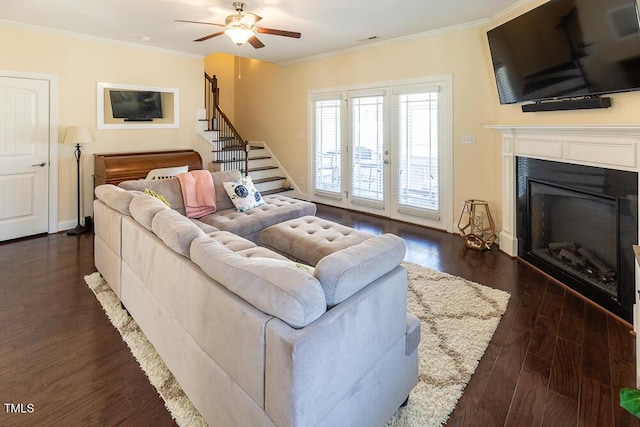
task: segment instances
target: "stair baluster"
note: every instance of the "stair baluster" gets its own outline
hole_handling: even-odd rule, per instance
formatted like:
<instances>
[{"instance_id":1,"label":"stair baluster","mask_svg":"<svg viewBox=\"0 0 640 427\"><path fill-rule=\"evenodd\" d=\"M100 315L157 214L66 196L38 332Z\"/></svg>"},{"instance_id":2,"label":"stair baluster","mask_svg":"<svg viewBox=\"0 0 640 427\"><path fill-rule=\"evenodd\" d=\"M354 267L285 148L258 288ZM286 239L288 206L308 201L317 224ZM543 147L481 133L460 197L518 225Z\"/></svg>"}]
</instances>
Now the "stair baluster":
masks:
<instances>
[{"instance_id":1,"label":"stair baluster","mask_svg":"<svg viewBox=\"0 0 640 427\"><path fill-rule=\"evenodd\" d=\"M214 132L212 140L213 149L215 157L214 162L219 164L222 170L239 170L244 176L248 175L248 154L250 147L247 141L242 138L229 119L219 106L219 89L217 85L217 79L215 75L211 77L205 73L205 100L206 117L209 130Z\"/></svg>"}]
</instances>

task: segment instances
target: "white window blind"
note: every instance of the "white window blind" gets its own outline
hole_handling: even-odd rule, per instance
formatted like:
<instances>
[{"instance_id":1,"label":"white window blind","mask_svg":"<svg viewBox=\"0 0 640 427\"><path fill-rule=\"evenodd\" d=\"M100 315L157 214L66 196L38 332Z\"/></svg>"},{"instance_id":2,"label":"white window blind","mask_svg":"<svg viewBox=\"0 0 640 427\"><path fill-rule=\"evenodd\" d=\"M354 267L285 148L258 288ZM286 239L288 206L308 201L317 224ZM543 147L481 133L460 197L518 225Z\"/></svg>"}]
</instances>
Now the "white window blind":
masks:
<instances>
[{"instance_id":1,"label":"white window blind","mask_svg":"<svg viewBox=\"0 0 640 427\"><path fill-rule=\"evenodd\" d=\"M415 214L421 211L421 216L426 216L438 220L440 216L440 188L439 184L440 168L440 158L439 147L440 135L438 109L439 102L438 87L430 87L408 93L397 93L397 153L399 178L397 182L398 200L398 208L400 212Z\"/></svg>"},{"instance_id":2,"label":"white window blind","mask_svg":"<svg viewBox=\"0 0 640 427\"><path fill-rule=\"evenodd\" d=\"M341 189L342 162L341 147L341 98L335 98L331 99L319 99L313 101L314 115L314 144L315 148L314 165L314 188L316 191L339 194Z\"/></svg>"},{"instance_id":3,"label":"white window blind","mask_svg":"<svg viewBox=\"0 0 640 427\"><path fill-rule=\"evenodd\" d=\"M351 112L351 151L350 155L351 167L351 187L352 203L363 204L378 207L384 199L382 169L382 157L384 138L383 114L384 110L384 95L370 95L350 97Z\"/></svg>"}]
</instances>

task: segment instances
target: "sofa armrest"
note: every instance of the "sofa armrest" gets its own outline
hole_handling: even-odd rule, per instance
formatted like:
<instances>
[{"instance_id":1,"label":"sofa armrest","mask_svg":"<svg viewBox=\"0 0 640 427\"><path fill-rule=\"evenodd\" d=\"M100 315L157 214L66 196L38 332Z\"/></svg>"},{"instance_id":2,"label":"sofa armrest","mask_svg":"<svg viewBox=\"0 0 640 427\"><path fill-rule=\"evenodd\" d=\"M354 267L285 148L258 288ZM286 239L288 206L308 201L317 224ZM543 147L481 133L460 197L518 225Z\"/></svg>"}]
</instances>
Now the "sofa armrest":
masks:
<instances>
[{"instance_id":1,"label":"sofa armrest","mask_svg":"<svg viewBox=\"0 0 640 427\"><path fill-rule=\"evenodd\" d=\"M335 306L360 290L378 278L392 270L403 261L406 251L406 245L403 239L393 234L386 234L370 238L360 243L338 251L321 259L316 266L314 275L320 282L325 293L328 307Z\"/></svg>"},{"instance_id":2,"label":"sofa armrest","mask_svg":"<svg viewBox=\"0 0 640 427\"><path fill-rule=\"evenodd\" d=\"M401 341L404 356L406 329L407 279L405 267L398 266L390 272L375 281L347 301L334 307L314 322L301 329L293 329L278 319L271 320L266 327L265 410L277 426L315 425L338 404L349 397L360 380L367 375L388 352Z\"/></svg>"},{"instance_id":3,"label":"sofa armrest","mask_svg":"<svg viewBox=\"0 0 640 427\"><path fill-rule=\"evenodd\" d=\"M136 193L122 189L122 188L109 184L104 184L95 188L94 192L97 199L101 201L106 205L124 215L130 215L129 207L132 200L135 197Z\"/></svg>"}]
</instances>

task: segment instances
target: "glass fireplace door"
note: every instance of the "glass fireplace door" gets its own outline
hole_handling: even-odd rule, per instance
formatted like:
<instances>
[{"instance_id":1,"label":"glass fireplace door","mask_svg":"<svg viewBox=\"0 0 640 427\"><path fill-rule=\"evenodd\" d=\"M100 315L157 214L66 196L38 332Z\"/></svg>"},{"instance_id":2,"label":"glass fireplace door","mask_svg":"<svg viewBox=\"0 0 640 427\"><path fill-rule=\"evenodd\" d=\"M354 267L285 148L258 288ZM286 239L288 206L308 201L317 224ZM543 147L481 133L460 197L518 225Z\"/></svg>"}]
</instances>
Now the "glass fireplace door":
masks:
<instances>
[{"instance_id":1,"label":"glass fireplace door","mask_svg":"<svg viewBox=\"0 0 640 427\"><path fill-rule=\"evenodd\" d=\"M569 274L617 298L618 279L617 275L618 267L618 209L616 199L604 196L591 194L536 181L529 180L529 212L530 253Z\"/></svg>"}]
</instances>

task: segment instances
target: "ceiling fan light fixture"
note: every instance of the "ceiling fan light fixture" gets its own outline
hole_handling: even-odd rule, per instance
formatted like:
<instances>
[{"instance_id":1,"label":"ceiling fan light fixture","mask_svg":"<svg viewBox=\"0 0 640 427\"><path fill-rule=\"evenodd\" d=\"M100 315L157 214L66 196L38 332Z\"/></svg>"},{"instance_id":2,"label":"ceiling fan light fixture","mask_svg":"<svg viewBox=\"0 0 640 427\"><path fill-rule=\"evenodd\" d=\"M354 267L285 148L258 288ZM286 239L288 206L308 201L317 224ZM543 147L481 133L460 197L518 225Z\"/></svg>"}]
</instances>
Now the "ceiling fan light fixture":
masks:
<instances>
[{"instance_id":1,"label":"ceiling fan light fixture","mask_svg":"<svg viewBox=\"0 0 640 427\"><path fill-rule=\"evenodd\" d=\"M225 34L229 36L236 45L242 45L246 43L248 39L255 35L251 28L244 26L233 26L225 29Z\"/></svg>"},{"instance_id":2,"label":"ceiling fan light fixture","mask_svg":"<svg viewBox=\"0 0 640 427\"><path fill-rule=\"evenodd\" d=\"M227 16L225 20L225 25L215 23L186 20L176 20L176 22L181 22L210 25L225 28L217 32L212 33L194 40L194 42L202 42L224 34L228 35L236 45L240 46L248 42L255 49L259 49L265 47L264 43L256 37L256 33L294 38L298 39L302 36L299 32L295 32L255 26L257 22L262 20L262 17L250 12L244 12L245 3L239 2L234 2L233 5L237 13Z\"/></svg>"}]
</instances>

